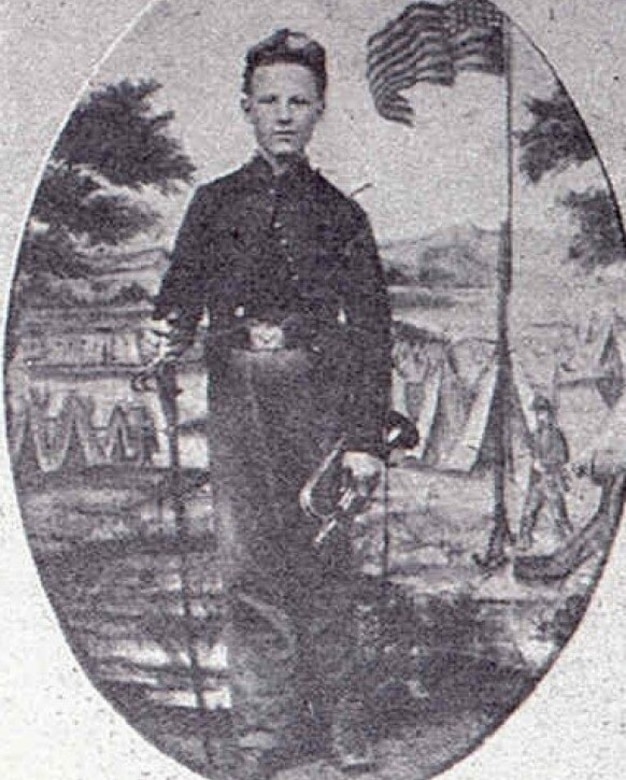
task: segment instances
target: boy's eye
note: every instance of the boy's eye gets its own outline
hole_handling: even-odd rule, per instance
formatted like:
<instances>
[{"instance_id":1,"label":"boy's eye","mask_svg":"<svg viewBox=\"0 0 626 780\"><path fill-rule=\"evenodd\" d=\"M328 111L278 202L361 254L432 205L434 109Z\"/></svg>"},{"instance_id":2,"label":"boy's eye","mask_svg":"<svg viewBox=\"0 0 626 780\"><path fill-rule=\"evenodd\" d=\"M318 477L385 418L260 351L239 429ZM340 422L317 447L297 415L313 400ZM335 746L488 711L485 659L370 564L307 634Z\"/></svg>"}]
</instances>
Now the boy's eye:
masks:
<instances>
[{"instance_id":1,"label":"boy's eye","mask_svg":"<svg viewBox=\"0 0 626 780\"><path fill-rule=\"evenodd\" d=\"M274 95L263 95L258 98L258 102L261 104L267 105L272 104L277 102L277 97Z\"/></svg>"}]
</instances>

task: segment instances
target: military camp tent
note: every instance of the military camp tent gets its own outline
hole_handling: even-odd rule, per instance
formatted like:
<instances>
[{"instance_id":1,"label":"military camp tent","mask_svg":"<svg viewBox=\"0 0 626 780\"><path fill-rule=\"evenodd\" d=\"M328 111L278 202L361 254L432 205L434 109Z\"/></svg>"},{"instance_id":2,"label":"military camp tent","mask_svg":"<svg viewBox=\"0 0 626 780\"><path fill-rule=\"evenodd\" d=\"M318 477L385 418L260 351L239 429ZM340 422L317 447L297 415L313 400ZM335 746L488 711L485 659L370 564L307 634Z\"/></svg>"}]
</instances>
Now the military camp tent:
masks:
<instances>
[{"instance_id":1,"label":"military camp tent","mask_svg":"<svg viewBox=\"0 0 626 780\"><path fill-rule=\"evenodd\" d=\"M448 340L441 336L403 323L404 328L396 330L396 339L394 351L393 400L394 409L404 414L415 423L419 433L419 441L415 448L405 453L414 458L422 465L437 466L450 449L465 421L467 410L467 404L463 386L453 359Z\"/></svg>"},{"instance_id":2,"label":"military camp tent","mask_svg":"<svg viewBox=\"0 0 626 780\"><path fill-rule=\"evenodd\" d=\"M595 433L588 441L588 445L581 453L577 460L580 465L588 468L597 476L610 476L626 472L626 395L624 395L612 410L606 412L603 419L596 427Z\"/></svg>"},{"instance_id":3,"label":"military camp tent","mask_svg":"<svg viewBox=\"0 0 626 780\"><path fill-rule=\"evenodd\" d=\"M493 464L495 451L495 408L498 401L496 392L497 384L497 364L494 356L480 376L474 389L474 396L466 422L449 454L440 464L443 469L456 472L469 473L482 470ZM514 358L512 364L511 390L508 406L510 413L508 417L508 442L510 461L513 465L523 453L528 451L529 435L533 425L531 417L531 405L536 393L518 363Z\"/></svg>"}]
</instances>

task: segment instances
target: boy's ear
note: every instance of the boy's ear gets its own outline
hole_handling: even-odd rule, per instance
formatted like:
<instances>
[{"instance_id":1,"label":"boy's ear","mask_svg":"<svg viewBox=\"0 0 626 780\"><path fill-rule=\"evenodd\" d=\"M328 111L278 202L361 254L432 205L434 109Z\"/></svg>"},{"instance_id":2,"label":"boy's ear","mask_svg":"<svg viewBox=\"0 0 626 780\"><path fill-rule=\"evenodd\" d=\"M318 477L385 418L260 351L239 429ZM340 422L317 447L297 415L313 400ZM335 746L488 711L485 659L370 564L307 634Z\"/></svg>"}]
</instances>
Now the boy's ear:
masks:
<instances>
[{"instance_id":1,"label":"boy's ear","mask_svg":"<svg viewBox=\"0 0 626 780\"><path fill-rule=\"evenodd\" d=\"M243 94L240 99L240 105L242 110L244 114L248 117L251 109L251 99L249 95Z\"/></svg>"}]
</instances>

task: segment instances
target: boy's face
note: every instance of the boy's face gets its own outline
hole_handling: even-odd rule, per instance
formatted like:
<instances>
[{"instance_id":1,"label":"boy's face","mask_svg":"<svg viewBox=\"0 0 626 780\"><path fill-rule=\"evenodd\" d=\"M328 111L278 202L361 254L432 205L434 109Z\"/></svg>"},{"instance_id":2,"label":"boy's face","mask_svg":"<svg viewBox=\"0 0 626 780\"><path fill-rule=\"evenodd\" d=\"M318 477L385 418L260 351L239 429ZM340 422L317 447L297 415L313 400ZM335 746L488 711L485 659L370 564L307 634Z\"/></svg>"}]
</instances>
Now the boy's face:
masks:
<instances>
[{"instance_id":1,"label":"boy's face","mask_svg":"<svg viewBox=\"0 0 626 780\"><path fill-rule=\"evenodd\" d=\"M318 91L314 74L306 67L298 64L284 63L277 63L257 67L252 75L250 95L245 95L242 100L242 105L248 121L252 124L257 142L268 157L278 160L286 157L302 155L324 110L324 102Z\"/></svg>"}]
</instances>

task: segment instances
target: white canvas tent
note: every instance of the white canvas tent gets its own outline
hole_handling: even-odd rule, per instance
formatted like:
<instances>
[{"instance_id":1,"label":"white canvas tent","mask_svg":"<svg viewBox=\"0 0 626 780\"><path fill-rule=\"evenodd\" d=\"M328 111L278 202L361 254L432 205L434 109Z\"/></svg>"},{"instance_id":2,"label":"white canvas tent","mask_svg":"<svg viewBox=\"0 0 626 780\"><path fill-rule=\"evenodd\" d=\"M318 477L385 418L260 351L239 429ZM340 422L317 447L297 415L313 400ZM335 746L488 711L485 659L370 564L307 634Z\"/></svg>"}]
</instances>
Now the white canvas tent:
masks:
<instances>
[{"instance_id":1,"label":"white canvas tent","mask_svg":"<svg viewBox=\"0 0 626 780\"><path fill-rule=\"evenodd\" d=\"M615 324L613 319L607 319L596 327L589 326L585 335L579 341L578 347L570 359L564 362L559 373L558 383L562 387L587 383L595 387L606 406L613 407L619 399L624 389L624 363Z\"/></svg>"},{"instance_id":2,"label":"white canvas tent","mask_svg":"<svg viewBox=\"0 0 626 780\"><path fill-rule=\"evenodd\" d=\"M472 405L465 425L453 448L441 464L442 469L464 473L470 473L492 464L494 455L494 411L496 400L497 365L494 357L478 380ZM533 424L531 418L531 406L536 393L534 389L528 381L516 361L512 360L512 396L510 400L511 415L508 421L511 435L509 444L514 461L517 452L528 448L529 436Z\"/></svg>"},{"instance_id":3,"label":"white canvas tent","mask_svg":"<svg viewBox=\"0 0 626 780\"><path fill-rule=\"evenodd\" d=\"M593 440L598 426L607 414L608 408L601 395L594 380L571 382L560 384L558 388L558 401L559 423L568 441L571 459L577 461L588 448L589 442Z\"/></svg>"},{"instance_id":4,"label":"white canvas tent","mask_svg":"<svg viewBox=\"0 0 626 780\"><path fill-rule=\"evenodd\" d=\"M427 380L424 387L424 393L417 425L420 438L415 454L420 461L428 465L439 466L448 454L465 422L467 415L467 406L459 379L446 357Z\"/></svg>"},{"instance_id":5,"label":"white canvas tent","mask_svg":"<svg viewBox=\"0 0 626 780\"><path fill-rule=\"evenodd\" d=\"M63 398L58 414L52 414L49 397L39 401L34 398L13 421L10 448L13 463L20 470L40 472L45 474L103 465L121 464L131 461L142 465L150 460L150 454L156 445L156 432L149 412L137 405L125 409L118 403L114 408L105 427L100 429L93 424L94 404L92 400L73 393Z\"/></svg>"},{"instance_id":6,"label":"white canvas tent","mask_svg":"<svg viewBox=\"0 0 626 780\"><path fill-rule=\"evenodd\" d=\"M397 346L393 386L393 408L409 417L416 424L419 434L419 443L405 454L414 458L421 464L437 467L454 442L465 421L467 409L463 387L452 360L448 342L444 339L432 337L415 344L404 343Z\"/></svg>"},{"instance_id":7,"label":"white canvas tent","mask_svg":"<svg viewBox=\"0 0 626 780\"><path fill-rule=\"evenodd\" d=\"M594 435L587 447L577 459L580 464L589 467L593 474L601 477L614 475L626 472L626 393L621 398L613 409L606 413L603 420L597 427Z\"/></svg>"},{"instance_id":8,"label":"white canvas tent","mask_svg":"<svg viewBox=\"0 0 626 780\"><path fill-rule=\"evenodd\" d=\"M31 403L22 442L21 457L30 459L42 473L56 472L70 464L74 466L87 466L96 463L101 457L101 452L92 423L93 405L87 400L72 394L64 399L59 416L51 417L47 415L47 404L40 405L35 402Z\"/></svg>"},{"instance_id":9,"label":"white canvas tent","mask_svg":"<svg viewBox=\"0 0 626 780\"><path fill-rule=\"evenodd\" d=\"M436 447L437 431L436 432L438 414L441 415L440 408L442 404L443 380L443 368L441 364L427 379L424 385L423 399L417 424L419 436L419 442L412 452L419 461L425 461L428 454Z\"/></svg>"}]
</instances>

